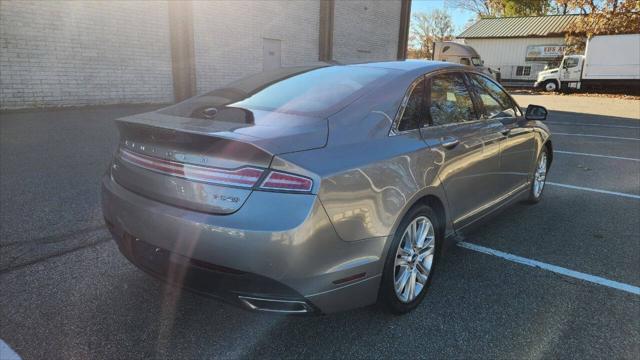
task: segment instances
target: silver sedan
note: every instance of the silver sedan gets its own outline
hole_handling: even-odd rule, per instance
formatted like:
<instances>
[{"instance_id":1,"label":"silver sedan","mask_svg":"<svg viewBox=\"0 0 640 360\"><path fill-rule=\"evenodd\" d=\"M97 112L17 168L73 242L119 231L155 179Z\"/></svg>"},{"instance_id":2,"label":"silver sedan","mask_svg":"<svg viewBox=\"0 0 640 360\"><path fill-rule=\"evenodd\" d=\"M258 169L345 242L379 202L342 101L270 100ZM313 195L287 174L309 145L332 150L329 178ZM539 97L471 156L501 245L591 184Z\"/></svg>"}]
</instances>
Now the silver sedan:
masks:
<instances>
[{"instance_id":1,"label":"silver sedan","mask_svg":"<svg viewBox=\"0 0 640 360\"><path fill-rule=\"evenodd\" d=\"M425 61L403 61L345 65L286 68L253 76L205 94L156 111L116 120L122 140L103 182L102 199L104 218L123 254L139 268L170 283L253 310L286 313L329 313L377 303L393 313L405 313L417 307L426 295L446 241L467 230L497 210L517 201L538 202L543 194L545 178L553 156L550 132L542 122L548 114L544 108L531 105L524 114L508 93L491 78L459 65Z\"/></svg>"}]
</instances>

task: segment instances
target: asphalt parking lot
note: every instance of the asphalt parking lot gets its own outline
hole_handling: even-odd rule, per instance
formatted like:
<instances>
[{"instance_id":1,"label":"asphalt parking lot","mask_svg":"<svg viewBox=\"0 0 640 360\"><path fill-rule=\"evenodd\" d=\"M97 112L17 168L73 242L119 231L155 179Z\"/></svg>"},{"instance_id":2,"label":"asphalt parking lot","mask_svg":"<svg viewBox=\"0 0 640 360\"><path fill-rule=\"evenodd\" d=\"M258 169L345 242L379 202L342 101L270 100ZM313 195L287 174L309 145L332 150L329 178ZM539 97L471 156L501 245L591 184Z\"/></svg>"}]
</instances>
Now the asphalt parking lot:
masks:
<instances>
[{"instance_id":1,"label":"asphalt parking lot","mask_svg":"<svg viewBox=\"0 0 640 360\"><path fill-rule=\"evenodd\" d=\"M429 294L418 310L402 318L385 314L373 307L319 317L284 317L252 313L193 294L170 288L142 273L122 257L102 224L99 200L99 182L117 141L113 118L147 110L151 107L110 107L42 112L0 113L0 290L0 338L24 359L93 358L253 358L298 357L321 358L350 357L383 358L417 357L442 358L635 358L640 357L640 207L640 101L607 98L525 95L516 97L522 106L531 103L549 106L548 123L554 135L555 155L543 201L534 206L516 204L462 240L468 247L450 246L438 268ZM515 256L539 263L523 264L508 256ZM592 278L581 279L576 272Z\"/></svg>"}]
</instances>

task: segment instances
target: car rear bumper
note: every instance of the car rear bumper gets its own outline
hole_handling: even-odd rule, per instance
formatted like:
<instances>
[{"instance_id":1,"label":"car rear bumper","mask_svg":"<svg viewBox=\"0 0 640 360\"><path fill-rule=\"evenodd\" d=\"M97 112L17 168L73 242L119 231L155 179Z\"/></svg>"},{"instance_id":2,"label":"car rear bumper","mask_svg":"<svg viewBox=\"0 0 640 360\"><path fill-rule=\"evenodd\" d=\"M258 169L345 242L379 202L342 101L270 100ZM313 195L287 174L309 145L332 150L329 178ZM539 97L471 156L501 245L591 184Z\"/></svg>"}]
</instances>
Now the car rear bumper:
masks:
<instances>
[{"instance_id":1,"label":"car rear bumper","mask_svg":"<svg viewBox=\"0 0 640 360\"><path fill-rule=\"evenodd\" d=\"M316 312L329 313L372 304L376 301L387 237L383 237L353 242L344 241L338 237L317 197L312 195L253 192L240 210L230 215L214 215L178 208L143 197L120 186L109 176L105 176L102 188L102 206L105 219L123 254L132 262L145 271L170 283L254 310L293 309L285 312Z\"/></svg>"}]
</instances>

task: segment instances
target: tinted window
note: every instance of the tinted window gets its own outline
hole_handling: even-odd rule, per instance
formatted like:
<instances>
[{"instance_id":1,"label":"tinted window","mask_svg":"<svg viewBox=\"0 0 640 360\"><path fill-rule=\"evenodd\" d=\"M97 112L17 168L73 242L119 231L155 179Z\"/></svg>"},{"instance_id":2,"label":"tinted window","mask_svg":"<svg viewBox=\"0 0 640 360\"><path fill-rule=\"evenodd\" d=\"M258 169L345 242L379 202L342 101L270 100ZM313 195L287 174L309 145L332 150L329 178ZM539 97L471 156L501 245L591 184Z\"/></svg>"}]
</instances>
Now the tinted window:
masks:
<instances>
[{"instance_id":1,"label":"tinted window","mask_svg":"<svg viewBox=\"0 0 640 360\"><path fill-rule=\"evenodd\" d=\"M347 66L333 66L314 70L283 79L255 92L245 99L229 105L230 106L264 110L298 113L312 113L323 112L349 100L354 98L358 93L362 92L365 87L390 72L389 70L378 68Z\"/></svg>"},{"instance_id":2,"label":"tinted window","mask_svg":"<svg viewBox=\"0 0 640 360\"><path fill-rule=\"evenodd\" d=\"M470 96L461 74L445 74L432 77L431 82L429 112L432 125L441 125L472 120L476 120L474 112L473 103Z\"/></svg>"},{"instance_id":3,"label":"tinted window","mask_svg":"<svg viewBox=\"0 0 640 360\"><path fill-rule=\"evenodd\" d=\"M410 95L398 127L399 132L419 128L421 125L423 119L424 111L423 102L425 97L424 94L424 82L422 79L413 89Z\"/></svg>"},{"instance_id":4,"label":"tinted window","mask_svg":"<svg viewBox=\"0 0 640 360\"><path fill-rule=\"evenodd\" d=\"M484 116L488 118L511 117L515 117L516 115L513 104L508 94L498 85L491 80L483 76L475 74L470 74L471 85L483 104L484 110Z\"/></svg>"}]
</instances>

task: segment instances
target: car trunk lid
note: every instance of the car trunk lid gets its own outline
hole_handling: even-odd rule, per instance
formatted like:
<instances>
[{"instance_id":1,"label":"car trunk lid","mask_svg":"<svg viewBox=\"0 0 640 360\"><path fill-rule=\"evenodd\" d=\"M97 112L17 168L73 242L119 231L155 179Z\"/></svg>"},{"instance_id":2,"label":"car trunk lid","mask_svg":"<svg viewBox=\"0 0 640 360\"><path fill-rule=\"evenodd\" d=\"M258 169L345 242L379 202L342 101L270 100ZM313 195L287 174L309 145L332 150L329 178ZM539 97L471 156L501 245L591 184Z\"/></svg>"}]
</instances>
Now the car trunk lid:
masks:
<instances>
[{"instance_id":1,"label":"car trunk lid","mask_svg":"<svg viewBox=\"0 0 640 360\"><path fill-rule=\"evenodd\" d=\"M323 119L265 111L233 110L232 118L210 119L177 116L154 112L118 119L116 123L120 133L120 144L111 172L115 181L126 188L143 196L166 203L194 210L218 214L229 214L239 210L253 190L258 186L266 174L274 155L323 147L327 138L327 121Z\"/></svg>"}]
</instances>

